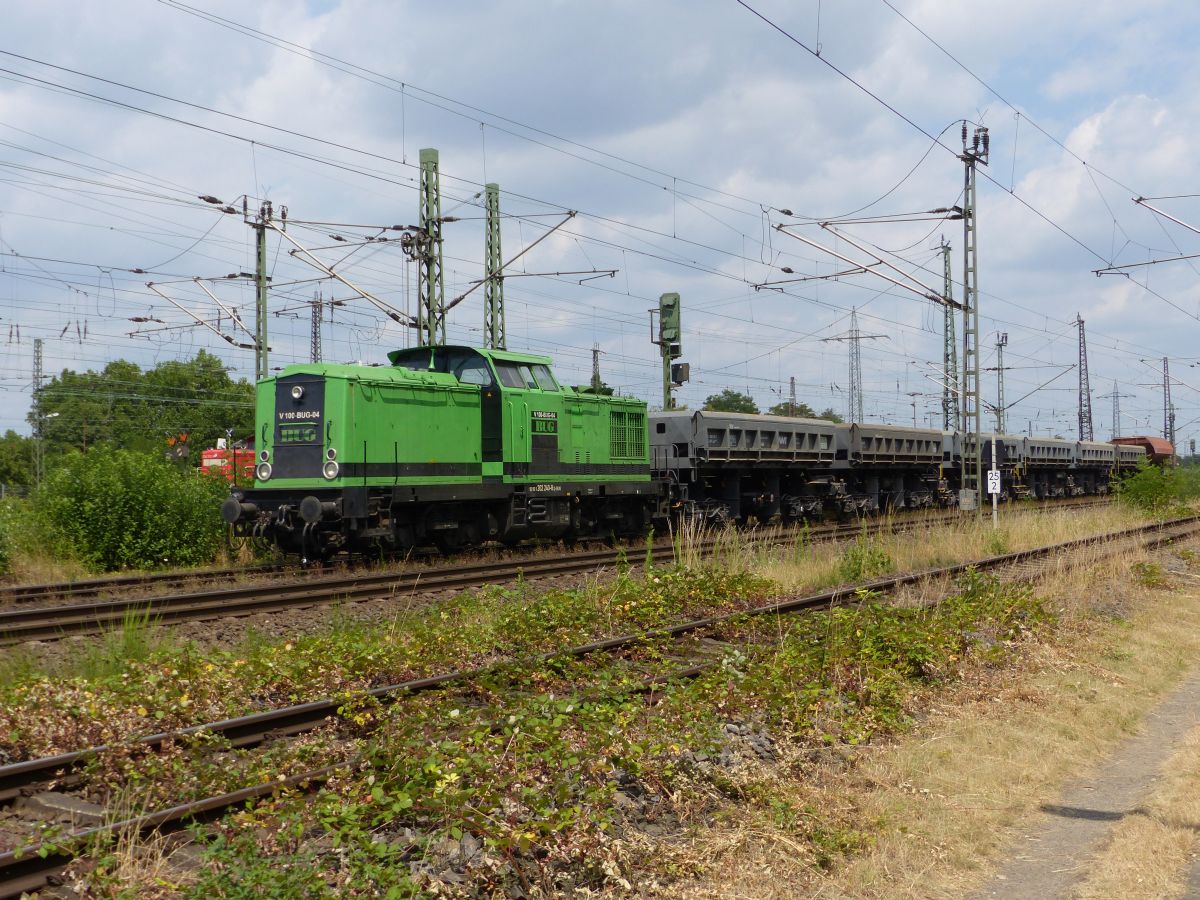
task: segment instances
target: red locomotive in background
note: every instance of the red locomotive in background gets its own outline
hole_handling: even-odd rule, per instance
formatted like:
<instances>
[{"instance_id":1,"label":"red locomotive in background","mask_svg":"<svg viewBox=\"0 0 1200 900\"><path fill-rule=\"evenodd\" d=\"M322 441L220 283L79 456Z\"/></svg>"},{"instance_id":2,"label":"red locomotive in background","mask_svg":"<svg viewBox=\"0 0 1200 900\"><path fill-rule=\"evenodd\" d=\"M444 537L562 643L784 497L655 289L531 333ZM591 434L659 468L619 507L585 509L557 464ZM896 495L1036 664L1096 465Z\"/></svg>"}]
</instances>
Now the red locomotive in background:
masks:
<instances>
[{"instance_id":1,"label":"red locomotive in background","mask_svg":"<svg viewBox=\"0 0 1200 900\"><path fill-rule=\"evenodd\" d=\"M205 449L201 452L200 473L206 476L223 478L231 484L252 484L254 477L255 455L253 447L235 447L231 449L226 445L224 440L219 440L216 448Z\"/></svg>"}]
</instances>

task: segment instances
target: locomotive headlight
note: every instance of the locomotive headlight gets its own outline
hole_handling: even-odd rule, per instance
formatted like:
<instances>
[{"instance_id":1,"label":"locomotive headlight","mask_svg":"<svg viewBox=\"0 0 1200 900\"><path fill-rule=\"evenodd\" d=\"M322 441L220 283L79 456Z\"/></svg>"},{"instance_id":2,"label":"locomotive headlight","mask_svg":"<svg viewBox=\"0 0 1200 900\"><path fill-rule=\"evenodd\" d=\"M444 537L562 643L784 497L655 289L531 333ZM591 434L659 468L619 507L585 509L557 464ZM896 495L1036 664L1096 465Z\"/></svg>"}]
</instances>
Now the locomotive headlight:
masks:
<instances>
[{"instance_id":1,"label":"locomotive headlight","mask_svg":"<svg viewBox=\"0 0 1200 900\"><path fill-rule=\"evenodd\" d=\"M259 454L260 461L266 463L269 459L269 451L263 449Z\"/></svg>"},{"instance_id":2,"label":"locomotive headlight","mask_svg":"<svg viewBox=\"0 0 1200 900\"><path fill-rule=\"evenodd\" d=\"M255 471L256 477L259 481L266 481L270 479L272 471L272 468L270 464L266 462L262 462L257 466Z\"/></svg>"},{"instance_id":3,"label":"locomotive headlight","mask_svg":"<svg viewBox=\"0 0 1200 900\"><path fill-rule=\"evenodd\" d=\"M337 451L333 448L326 449L326 458L331 461L336 459L337 455Z\"/></svg>"},{"instance_id":4,"label":"locomotive headlight","mask_svg":"<svg viewBox=\"0 0 1200 900\"><path fill-rule=\"evenodd\" d=\"M337 462L331 459L324 464L322 469L322 473L325 479L330 480L337 478L339 471L339 466Z\"/></svg>"},{"instance_id":5,"label":"locomotive headlight","mask_svg":"<svg viewBox=\"0 0 1200 900\"><path fill-rule=\"evenodd\" d=\"M305 394L304 387L300 385L295 385L291 387L290 393L293 400L299 401Z\"/></svg>"}]
</instances>

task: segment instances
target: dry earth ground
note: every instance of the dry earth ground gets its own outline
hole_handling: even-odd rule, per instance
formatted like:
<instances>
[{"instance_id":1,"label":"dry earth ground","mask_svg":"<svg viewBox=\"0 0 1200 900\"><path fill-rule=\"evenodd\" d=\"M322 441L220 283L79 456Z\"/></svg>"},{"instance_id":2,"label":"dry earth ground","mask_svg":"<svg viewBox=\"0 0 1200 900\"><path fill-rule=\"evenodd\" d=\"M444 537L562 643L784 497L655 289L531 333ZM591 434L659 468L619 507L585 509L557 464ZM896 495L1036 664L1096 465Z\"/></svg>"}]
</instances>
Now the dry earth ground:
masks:
<instances>
[{"instance_id":1,"label":"dry earth ground","mask_svg":"<svg viewBox=\"0 0 1200 900\"><path fill-rule=\"evenodd\" d=\"M705 878L670 889L671 895L699 898L850 897L1200 897L1200 544L1194 539L1168 550L1123 556L1056 573L1036 588L1062 612L1062 624L1047 639L1027 646L1018 664L1001 670L971 667L953 689L925 697L916 728L889 744L836 750L780 761L776 766L779 799L840 825L850 845L861 830L865 849L823 860L789 826L748 810L724 810L713 827L698 828L675 840L674 853L705 862Z\"/></svg>"}]
</instances>

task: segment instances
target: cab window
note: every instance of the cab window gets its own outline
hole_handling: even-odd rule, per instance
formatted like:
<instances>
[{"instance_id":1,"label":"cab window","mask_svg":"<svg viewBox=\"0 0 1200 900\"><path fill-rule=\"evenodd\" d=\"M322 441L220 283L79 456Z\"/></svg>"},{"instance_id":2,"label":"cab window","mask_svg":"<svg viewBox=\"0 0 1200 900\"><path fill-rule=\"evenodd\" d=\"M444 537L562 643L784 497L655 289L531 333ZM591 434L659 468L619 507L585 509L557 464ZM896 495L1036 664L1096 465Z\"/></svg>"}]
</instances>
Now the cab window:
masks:
<instances>
[{"instance_id":1,"label":"cab window","mask_svg":"<svg viewBox=\"0 0 1200 900\"><path fill-rule=\"evenodd\" d=\"M479 356L475 356L464 360L455 368L454 373L460 382L465 384L478 385L484 387L492 386L494 381L486 360Z\"/></svg>"},{"instance_id":2,"label":"cab window","mask_svg":"<svg viewBox=\"0 0 1200 900\"><path fill-rule=\"evenodd\" d=\"M551 391L556 391L560 389L547 365L538 364L532 367L532 371L538 385L542 390Z\"/></svg>"},{"instance_id":3,"label":"cab window","mask_svg":"<svg viewBox=\"0 0 1200 900\"><path fill-rule=\"evenodd\" d=\"M495 361L498 376L502 384L507 387L516 388L524 388L525 384L520 371L520 367L515 363L507 361Z\"/></svg>"}]
</instances>

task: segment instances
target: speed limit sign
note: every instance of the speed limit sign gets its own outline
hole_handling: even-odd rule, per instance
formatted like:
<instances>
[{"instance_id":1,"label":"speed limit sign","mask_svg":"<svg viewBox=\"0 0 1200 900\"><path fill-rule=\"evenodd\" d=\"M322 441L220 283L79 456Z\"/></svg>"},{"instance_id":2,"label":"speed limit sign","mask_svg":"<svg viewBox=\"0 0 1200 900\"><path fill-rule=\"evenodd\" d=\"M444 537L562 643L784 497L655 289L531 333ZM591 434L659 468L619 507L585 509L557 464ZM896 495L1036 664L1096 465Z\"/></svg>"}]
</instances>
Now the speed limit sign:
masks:
<instances>
[{"instance_id":1,"label":"speed limit sign","mask_svg":"<svg viewBox=\"0 0 1200 900\"><path fill-rule=\"evenodd\" d=\"M999 470L991 469L987 473L987 490L989 494L997 495L1001 493L1001 474Z\"/></svg>"}]
</instances>

